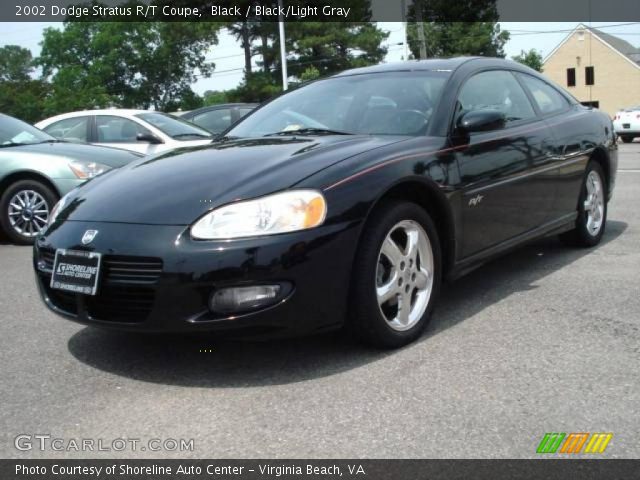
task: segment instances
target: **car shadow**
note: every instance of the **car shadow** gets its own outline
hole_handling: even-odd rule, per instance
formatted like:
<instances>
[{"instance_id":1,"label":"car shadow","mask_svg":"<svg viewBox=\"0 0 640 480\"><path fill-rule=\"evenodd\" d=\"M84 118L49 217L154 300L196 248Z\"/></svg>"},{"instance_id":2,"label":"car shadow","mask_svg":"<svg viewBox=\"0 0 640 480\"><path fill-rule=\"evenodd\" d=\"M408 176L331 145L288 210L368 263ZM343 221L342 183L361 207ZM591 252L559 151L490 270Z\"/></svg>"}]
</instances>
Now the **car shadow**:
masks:
<instances>
[{"instance_id":1,"label":"car shadow","mask_svg":"<svg viewBox=\"0 0 640 480\"><path fill-rule=\"evenodd\" d=\"M262 342L221 340L209 335L146 335L112 332L91 328L83 328L68 340L68 350L78 360L99 370L141 381L181 386L212 388L240 388L293 383L337 374L394 355L394 351L380 351L364 347L348 340L338 333L312 337ZM515 293L533 289L539 280L591 253L595 249L576 249L564 246L553 236L529 244L495 260L454 282L445 286L432 321L419 341L406 348L412 348L505 298ZM627 223L609 220L606 233L597 249L616 239L627 229Z\"/></svg>"}]
</instances>

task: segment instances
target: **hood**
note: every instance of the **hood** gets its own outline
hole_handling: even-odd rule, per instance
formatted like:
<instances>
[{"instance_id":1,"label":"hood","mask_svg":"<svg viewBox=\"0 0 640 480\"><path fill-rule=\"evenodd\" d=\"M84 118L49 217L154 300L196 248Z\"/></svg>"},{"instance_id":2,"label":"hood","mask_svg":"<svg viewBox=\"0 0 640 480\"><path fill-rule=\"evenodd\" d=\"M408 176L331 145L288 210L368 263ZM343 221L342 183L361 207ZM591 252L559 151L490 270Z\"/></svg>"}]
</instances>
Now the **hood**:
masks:
<instances>
[{"instance_id":1,"label":"hood","mask_svg":"<svg viewBox=\"0 0 640 480\"><path fill-rule=\"evenodd\" d=\"M61 214L61 218L80 221L94 221L173 225L189 225L207 211L235 200L257 197L287 188L319 171L354 155L403 140L407 137L339 136L317 137L270 137L209 144L205 147L185 148L141 159L127 166L95 178L79 189Z\"/></svg>"},{"instance_id":2,"label":"hood","mask_svg":"<svg viewBox=\"0 0 640 480\"><path fill-rule=\"evenodd\" d=\"M21 154L32 155L54 156L73 161L80 160L97 162L115 168L123 166L141 157L141 155L136 153L119 149L113 148L62 142L54 142L52 143L44 143L11 147L12 154L23 155Z\"/></svg>"}]
</instances>

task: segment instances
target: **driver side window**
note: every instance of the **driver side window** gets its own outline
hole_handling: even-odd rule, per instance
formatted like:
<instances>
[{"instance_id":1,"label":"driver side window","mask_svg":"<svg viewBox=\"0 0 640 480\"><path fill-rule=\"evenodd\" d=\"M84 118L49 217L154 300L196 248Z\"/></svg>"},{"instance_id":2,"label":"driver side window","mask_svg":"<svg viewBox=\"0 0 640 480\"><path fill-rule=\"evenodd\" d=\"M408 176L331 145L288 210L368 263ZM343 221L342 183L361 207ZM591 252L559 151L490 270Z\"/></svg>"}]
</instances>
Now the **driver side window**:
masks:
<instances>
[{"instance_id":1,"label":"driver side window","mask_svg":"<svg viewBox=\"0 0 640 480\"><path fill-rule=\"evenodd\" d=\"M535 112L524 91L511 72L497 70L478 73L467 80L458 97L457 112L458 117L466 112L481 110L496 110L505 114L507 124L536 117Z\"/></svg>"}]
</instances>

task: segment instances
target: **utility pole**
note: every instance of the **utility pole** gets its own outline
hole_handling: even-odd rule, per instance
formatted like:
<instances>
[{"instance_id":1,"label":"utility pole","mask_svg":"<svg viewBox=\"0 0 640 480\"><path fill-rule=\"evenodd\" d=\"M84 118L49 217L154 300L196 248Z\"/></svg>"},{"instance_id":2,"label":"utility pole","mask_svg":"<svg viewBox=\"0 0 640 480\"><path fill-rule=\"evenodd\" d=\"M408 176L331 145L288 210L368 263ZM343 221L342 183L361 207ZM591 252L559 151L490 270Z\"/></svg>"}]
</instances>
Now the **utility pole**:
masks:
<instances>
[{"instance_id":1,"label":"utility pole","mask_svg":"<svg viewBox=\"0 0 640 480\"><path fill-rule=\"evenodd\" d=\"M286 53L285 34L284 21L282 13L283 9L282 0L278 0L279 14L279 31L280 53L281 60L282 80L283 90L287 91L288 87L288 81L287 64Z\"/></svg>"},{"instance_id":2,"label":"utility pole","mask_svg":"<svg viewBox=\"0 0 640 480\"><path fill-rule=\"evenodd\" d=\"M422 4L422 0L418 0L415 2L415 6L417 25L417 29L419 44L419 49L420 59L423 60L427 58L426 43L423 20Z\"/></svg>"}]
</instances>

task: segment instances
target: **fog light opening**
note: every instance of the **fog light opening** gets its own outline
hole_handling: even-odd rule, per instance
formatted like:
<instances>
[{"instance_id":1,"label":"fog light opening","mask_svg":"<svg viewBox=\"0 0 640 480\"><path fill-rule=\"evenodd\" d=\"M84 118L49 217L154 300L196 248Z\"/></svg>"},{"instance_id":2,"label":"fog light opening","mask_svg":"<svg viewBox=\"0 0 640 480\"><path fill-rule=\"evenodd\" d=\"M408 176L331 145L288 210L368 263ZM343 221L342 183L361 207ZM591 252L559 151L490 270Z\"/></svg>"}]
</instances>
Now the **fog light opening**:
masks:
<instances>
[{"instance_id":1,"label":"fog light opening","mask_svg":"<svg viewBox=\"0 0 640 480\"><path fill-rule=\"evenodd\" d=\"M281 290L281 285L256 285L258 286L238 287L234 287L217 290L211 294L209 305L210 309L215 312L228 314L259 309L275 304L279 299L279 294Z\"/></svg>"}]
</instances>

